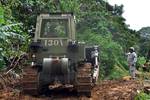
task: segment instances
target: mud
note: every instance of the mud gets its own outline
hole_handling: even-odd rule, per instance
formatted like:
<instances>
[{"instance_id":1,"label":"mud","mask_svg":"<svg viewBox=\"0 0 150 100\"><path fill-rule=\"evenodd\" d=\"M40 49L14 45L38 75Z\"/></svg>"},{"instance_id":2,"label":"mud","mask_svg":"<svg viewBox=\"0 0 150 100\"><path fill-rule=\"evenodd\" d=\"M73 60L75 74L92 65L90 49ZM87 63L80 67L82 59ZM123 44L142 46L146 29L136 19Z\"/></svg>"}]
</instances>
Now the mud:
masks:
<instances>
[{"instance_id":1,"label":"mud","mask_svg":"<svg viewBox=\"0 0 150 100\"><path fill-rule=\"evenodd\" d=\"M21 88L17 89L13 87L8 86L7 88L4 88L0 90L0 100L133 100L135 96L136 96L138 91L141 89L141 84L140 86L139 82L132 80L125 81L123 80L108 80L104 81L99 82L99 84L94 87L92 91L92 96L90 98L83 95L78 95L75 91L71 91L64 89L66 90L53 91L49 92L46 96L44 95L36 97L35 97L28 95L24 94L21 92Z\"/></svg>"}]
</instances>

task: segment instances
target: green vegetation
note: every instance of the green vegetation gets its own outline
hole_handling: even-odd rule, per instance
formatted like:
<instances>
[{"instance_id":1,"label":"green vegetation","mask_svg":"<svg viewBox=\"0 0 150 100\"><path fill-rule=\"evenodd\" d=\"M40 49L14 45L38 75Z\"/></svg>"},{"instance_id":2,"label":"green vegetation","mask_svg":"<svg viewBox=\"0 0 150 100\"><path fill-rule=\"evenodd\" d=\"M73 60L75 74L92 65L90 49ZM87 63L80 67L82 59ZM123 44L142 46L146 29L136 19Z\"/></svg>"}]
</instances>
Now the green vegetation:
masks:
<instances>
[{"instance_id":1,"label":"green vegetation","mask_svg":"<svg viewBox=\"0 0 150 100\"><path fill-rule=\"evenodd\" d=\"M2 48L0 48L0 68L1 70L4 66L5 68L5 64L2 53Z\"/></svg>"},{"instance_id":2,"label":"green vegetation","mask_svg":"<svg viewBox=\"0 0 150 100\"><path fill-rule=\"evenodd\" d=\"M138 32L140 35L140 43L142 43L138 46L140 46L140 51L141 55L145 55L146 57L148 50L149 52L150 44L150 27L143 27L143 28L138 31Z\"/></svg>"},{"instance_id":3,"label":"green vegetation","mask_svg":"<svg viewBox=\"0 0 150 100\"><path fill-rule=\"evenodd\" d=\"M114 79L121 79L123 77L128 75L128 71L122 66L114 66L112 70L111 71L111 72L108 77L108 79L111 79L109 80Z\"/></svg>"},{"instance_id":4,"label":"green vegetation","mask_svg":"<svg viewBox=\"0 0 150 100\"><path fill-rule=\"evenodd\" d=\"M12 10L7 6L0 4L0 47L1 51L0 53L1 63L0 68L4 68L5 64L4 57L6 58L5 60L11 57L15 57L20 55L27 50L28 40L29 36L25 31L24 33L23 23L20 22L15 20L15 19L11 14Z\"/></svg>"},{"instance_id":5,"label":"green vegetation","mask_svg":"<svg viewBox=\"0 0 150 100\"><path fill-rule=\"evenodd\" d=\"M32 26L35 27L36 20L36 16L40 13L51 12L72 12L76 15L76 20L77 38L81 41L85 41L91 44L98 44L100 47L100 62L101 60L100 71L101 79L104 79L105 77L109 77L109 79L115 79L128 74L127 69L128 69L125 54L130 46L134 46L141 57L143 53L140 54L140 51L145 50L144 54L149 48L146 47L141 50L140 48L144 46L141 42L143 39L139 33L135 31L128 28L128 25L125 24L125 20L122 16L123 10L123 5L118 6L118 5L113 6L109 5L106 1L102 0L1 0L0 3L0 46L3 50L0 55L2 59L2 54L8 58L12 56L17 56L26 51L27 49L27 45L29 44L31 35L28 31ZM13 46L18 46L17 52L14 52ZM1 68L4 64L0 63ZM150 41L146 41L147 44Z\"/></svg>"},{"instance_id":6,"label":"green vegetation","mask_svg":"<svg viewBox=\"0 0 150 100\"><path fill-rule=\"evenodd\" d=\"M150 99L150 95L147 94L143 92L140 92L135 98L134 100L149 100Z\"/></svg>"}]
</instances>

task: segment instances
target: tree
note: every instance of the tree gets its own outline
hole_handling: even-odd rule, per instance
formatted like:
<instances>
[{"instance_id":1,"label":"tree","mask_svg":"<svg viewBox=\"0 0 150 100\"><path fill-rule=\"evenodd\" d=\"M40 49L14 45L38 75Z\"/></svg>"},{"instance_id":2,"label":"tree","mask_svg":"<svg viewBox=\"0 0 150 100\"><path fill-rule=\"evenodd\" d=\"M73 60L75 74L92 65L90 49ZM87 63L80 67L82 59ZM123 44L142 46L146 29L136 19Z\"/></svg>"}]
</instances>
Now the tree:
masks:
<instances>
[{"instance_id":1,"label":"tree","mask_svg":"<svg viewBox=\"0 0 150 100\"><path fill-rule=\"evenodd\" d=\"M0 14L3 13L2 16L4 17L0 22L4 23L3 24L2 27L9 27L8 33L9 37L5 35L9 41L9 43L8 43L3 39L4 43L2 45L3 47L7 47L4 45L11 45L11 41L14 39L10 38L10 35L12 31L19 42L22 39L18 37L24 37L25 42L24 40L25 44L27 44L29 37L27 33L31 26L35 27L36 21L36 17L39 13L52 12L73 12L76 16L77 36L78 40L83 41L83 40L91 44L98 44L101 48L100 59L101 57L101 71L104 75L108 75L108 74L116 65L119 66L125 66L126 64L126 60L124 56L123 56L128 47L133 45L137 46L137 45L139 38L138 34L134 31L128 28L128 25L125 24L125 20L122 16L123 10L123 5L120 6L116 5L115 6L109 5L109 3L103 0L2 0L1 2L1 6L3 10ZM3 30L2 34L6 34L5 30ZM22 47L27 48L27 45ZM11 52L13 52L12 49Z\"/></svg>"},{"instance_id":2,"label":"tree","mask_svg":"<svg viewBox=\"0 0 150 100\"><path fill-rule=\"evenodd\" d=\"M0 64L0 67L1 69L4 64L4 58L3 60L4 57L9 59L12 55L12 57L19 56L21 55L21 53L26 51L27 50L28 40L29 37L27 33L23 32L23 30L22 23L17 23L17 22L13 20L13 17L7 18L8 17L4 17L8 15L5 11L5 9L9 10L6 6L6 8L1 5L0 6L0 13L1 11L0 16L1 16L0 23L0 50L1 48L0 56L1 60L3 63Z\"/></svg>"},{"instance_id":3,"label":"tree","mask_svg":"<svg viewBox=\"0 0 150 100\"><path fill-rule=\"evenodd\" d=\"M138 32L140 35L140 45L139 43L140 47L140 52L139 50L140 54L141 55L142 55L146 56L148 52L150 49L150 27L145 27L141 28Z\"/></svg>"}]
</instances>

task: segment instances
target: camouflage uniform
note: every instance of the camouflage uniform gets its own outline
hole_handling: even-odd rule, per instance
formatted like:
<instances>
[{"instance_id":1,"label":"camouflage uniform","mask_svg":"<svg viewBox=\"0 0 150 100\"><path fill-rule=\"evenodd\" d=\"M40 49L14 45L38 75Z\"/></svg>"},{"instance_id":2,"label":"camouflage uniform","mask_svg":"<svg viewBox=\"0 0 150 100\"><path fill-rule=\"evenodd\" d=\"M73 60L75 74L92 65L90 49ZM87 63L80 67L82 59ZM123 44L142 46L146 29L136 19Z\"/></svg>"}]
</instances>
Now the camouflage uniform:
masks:
<instances>
[{"instance_id":1,"label":"camouflage uniform","mask_svg":"<svg viewBox=\"0 0 150 100\"><path fill-rule=\"evenodd\" d=\"M137 55L135 52L131 52L129 53L128 54L128 58L127 59L129 66L129 71L132 78L135 78L136 67Z\"/></svg>"}]
</instances>

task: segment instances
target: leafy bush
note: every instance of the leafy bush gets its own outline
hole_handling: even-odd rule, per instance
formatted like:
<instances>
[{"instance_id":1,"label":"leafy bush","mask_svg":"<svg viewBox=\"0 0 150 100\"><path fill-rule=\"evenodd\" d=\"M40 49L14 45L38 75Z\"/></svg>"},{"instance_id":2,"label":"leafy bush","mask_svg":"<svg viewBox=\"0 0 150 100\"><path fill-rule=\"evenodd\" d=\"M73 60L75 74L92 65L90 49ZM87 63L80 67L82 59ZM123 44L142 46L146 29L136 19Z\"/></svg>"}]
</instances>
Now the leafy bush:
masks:
<instances>
[{"instance_id":1,"label":"leafy bush","mask_svg":"<svg viewBox=\"0 0 150 100\"><path fill-rule=\"evenodd\" d=\"M0 67L1 69L4 65L4 61L5 62L3 58L4 57L8 59L11 57L21 56L19 55L23 54L21 53L27 50L27 46L29 41L28 42L29 37L27 33L23 31L23 25L22 23L18 23L10 18L3 17L6 16L6 13L4 9L5 9L2 5L2 7L0 6L0 34L1 34L0 37L0 48L2 49L0 53L0 61L1 59Z\"/></svg>"},{"instance_id":2,"label":"leafy bush","mask_svg":"<svg viewBox=\"0 0 150 100\"><path fill-rule=\"evenodd\" d=\"M136 96L134 100L150 100L150 95L147 94L143 92L140 93Z\"/></svg>"},{"instance_id":3,"label":"leafy bush","mask_svg":"<svg viewBox=\"0 0 150 100\"><path fill-rule=\"evenodd\" d=\"M145 57L138 57L137 64L137 69L141 68L146 61Z\"/></svg>"},{"instance_id":4,"label":"leafy bush","mask_svg":"<svg viewBox=\"0 0 150 100\"><path fill-rule=\"evenodd\" d=\"M127 70L122 66L119 66L115 65L115 66L111 71L111 72L107 78L105 79L112 79L110 80L115 79L119 79L123 77L123 76L127 76L129 74Z\"/></svg>"}]
</instances>

